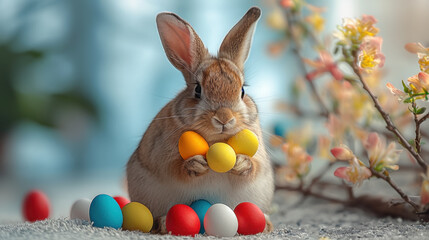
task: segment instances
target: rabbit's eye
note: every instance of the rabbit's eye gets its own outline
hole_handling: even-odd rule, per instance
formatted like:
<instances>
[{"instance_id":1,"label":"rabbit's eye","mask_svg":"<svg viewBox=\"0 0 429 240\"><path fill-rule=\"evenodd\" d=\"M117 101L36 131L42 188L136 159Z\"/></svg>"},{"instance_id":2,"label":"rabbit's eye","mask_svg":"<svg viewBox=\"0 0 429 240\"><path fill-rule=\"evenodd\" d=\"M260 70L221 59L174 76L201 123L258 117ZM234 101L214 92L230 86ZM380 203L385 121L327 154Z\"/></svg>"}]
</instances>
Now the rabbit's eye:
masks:
<instances>
[{"instance_id":1,"label":"rabbit's eye","mask_svg":"<svg viewBox=\"0 0 429 240\"><path fill-rule=\"evenodd\" d=\"M195 98L199 98L197 99L201 98L201 87L199 83L198 82L195 88Z\"/></svg>"},{"instance_id":2,"label":"rabbit's eye","mask_svg":"<svg viewBox=\"0 0 429 240\"><path fill-rule=\"evenodd\" d=\"M244 98L245 92L244 87L242 87L241 99L242 98Z\"/></svg>"}]
</instances>

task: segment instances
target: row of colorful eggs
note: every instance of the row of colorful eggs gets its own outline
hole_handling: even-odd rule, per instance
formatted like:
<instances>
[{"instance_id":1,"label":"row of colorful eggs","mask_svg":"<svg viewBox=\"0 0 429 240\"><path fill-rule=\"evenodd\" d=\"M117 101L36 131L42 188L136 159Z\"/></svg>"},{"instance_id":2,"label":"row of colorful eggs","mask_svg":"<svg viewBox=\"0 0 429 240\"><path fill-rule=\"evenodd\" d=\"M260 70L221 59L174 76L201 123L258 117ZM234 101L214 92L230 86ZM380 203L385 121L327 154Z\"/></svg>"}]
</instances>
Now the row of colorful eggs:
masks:
<instances>
[{"instance_id":1,"label":"row of colorful eggs","mask_svg":"<svg viewBox=\"0 0 429 240\"><path fill-rule=\"evenodd\" d=\"M198 200L189 205L179 204L175 205L169 210L165 221L168 232L174 235L193 236L199 233L222 237L228 237L233 236L237 233L244 235L256 234L262 232L265 227L265 216L261 210L253 203L245 202L241 203L235 207L234 211L226 205L219 203L213 205L205 200ZM121 196L112 197L105 194L100 194L92 200L86 199L80 199L74 202L71 208L70 215L70 219L80 219L92 222L93 226L102 228L105 227L134 231L150 232L153 226L153 217L149 209L141 203L135 202L131 202L127 199ZM30 192L25 199L23 209L24 216L26 220L31 222L48 218L50 209L49 200L43 192L35 190Z\"/></svg>"},{"instance_id":2,"label":"row of colorful eggs","mask_svg":"<svg viewBox=\"0 0 429 240\"><path fill-rule=\"evenodd\" d=\"M221 237L232 237L237 233L245 235L256 234L262 232L265 227L265 216L261 210L255 204L248 202L244 202L237 205L234 211L226 205L219 203L213 205L205 200L197 200L190 205L178 204L174 205L168 212L165 221L167 232L173 235L190 236L207 233L209 235ZM153 226L153 217L149 209L141 203L135 202L130 202L121 208L115 199L105 194L100 194L94 198L89 207L89 219L95 227L110 227L118 229L122 227L122 229L132 231L136 230L144 232L150 232ZM71 212L83 212L88 206L78 206L79 199L73 206Z\"/></svg>"}]
</instances>

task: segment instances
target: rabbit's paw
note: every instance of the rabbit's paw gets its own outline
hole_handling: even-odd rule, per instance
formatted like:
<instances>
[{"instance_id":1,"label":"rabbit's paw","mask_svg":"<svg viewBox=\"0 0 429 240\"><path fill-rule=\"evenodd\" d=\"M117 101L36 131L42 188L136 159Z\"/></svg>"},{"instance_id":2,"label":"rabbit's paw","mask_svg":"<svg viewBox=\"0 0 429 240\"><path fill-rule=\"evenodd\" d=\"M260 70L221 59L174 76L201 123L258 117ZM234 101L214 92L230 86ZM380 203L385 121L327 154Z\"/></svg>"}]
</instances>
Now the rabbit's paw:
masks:
<instances>
[{"instance_id":1,"label":"rabbit's paw","mask_svg":"<svg viewBox=\"0 0 429 240\"><path fill-rule=\"evenodd\" d=\"M234 167L232 168L231 173L236 175L247 176L252 173L253 168L253 164L249 156L241 154L237 154L236 159L236 163Z\"/></svg>"},{"instance_id":2,"label":"rabbit's paw","mask_svg":"<svg viewBox=\"0 0 429 240\"><path fill-rule=\"evenodd\" d=\"M196 155L192 157L191 157L186 160L185 159L184 166L185 170L189 176L199 176L204 174L208 172L209 170L209 168L206 159L201 155Z\"/></svg>"},{"instance_id":3,"label":"rabbit's paw","mask_svg":"<svg viewBox=\"0 0 429 240\"><path fill-rule=\"evenodd\" d=\"M168 233L166 227L166 216L161 216L163 217L159 217L154 220L154 224L152 229L151 232L153 234L166 234Z\"/></svg>"},{"instance_id":4,"label":"rabbit's paw","mask_svg":"<svg viewBox=\"0 0 429 240\"><path fill-rule=\"evenodd\" d=\"M273 231L274 229L274 227L271 221L270 220L268 215L264 214L265 216L266 221L266 225L263 232L265 233L269 233Z\"/></svg>"}]
</instances>

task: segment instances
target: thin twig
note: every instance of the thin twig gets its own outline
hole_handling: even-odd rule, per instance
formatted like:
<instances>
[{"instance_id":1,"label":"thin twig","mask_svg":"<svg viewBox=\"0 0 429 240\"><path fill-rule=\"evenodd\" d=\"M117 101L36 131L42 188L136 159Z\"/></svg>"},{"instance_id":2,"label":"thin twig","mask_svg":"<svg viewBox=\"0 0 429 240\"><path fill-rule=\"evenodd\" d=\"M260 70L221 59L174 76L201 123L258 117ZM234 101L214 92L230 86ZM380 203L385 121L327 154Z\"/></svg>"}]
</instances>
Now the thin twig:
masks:
<instances>
[{"instance_id":1,"label":"thin twig","mask_svg":"<svg viewBox=\"0 0 429 240\"><path fill-rule=\"evenodd\" d=\"M372 174L378 178L382 179L388 183L400 196L404 201L408 203L413 207L416 212L419 212L420 210L419 205L411 200L396 184L392 181L390 177L380 173L371 168L369 168Z\"/></svg>"},{"instance_id":2,"label":"thin twig","mask_svg":"<svg viewBox=\"0 0 429 240\"><path fill-rule=\"evenodd\" d=\"M322 194L311 191L309 191L303 192L303 189L298 187L289 186L285 185L286 186L276 186L276 190L283 190L300 192L314 197L326 200L331 202L345 204L349 204L349 201L344 200L340 199L333 198Z\"/></svg>"},{"instance_id":3,"label":"thin twig","mask_svg":"<svg viewBox=\"0 0 429 240\"><path fill-rule=\"evenodd\" d=\"M309 185L308 185L304 191L310 191L313 186L322 178L325 174L335 163L336 162L330 162L324 169L320 171L320 172L317 176L313 178Z\"/></svg>"},{"instance_id":4,"label":"thin twig","mask_svg":"<svg viewBox=\"0 0 429 240\"><path fill-rule=\"evenodd\" d=\"M427 164L420 155L421 154L417 153L404 137L393 123L388 113L386 113L379 103L378 99L371 91L362 76L359 69L357 68L356 64L352 64L352 67L354 71L358 77L363 86L364 90L368 93L374 103L374 105L385 121L387 125L386 128L397 136L398 139L400 144L415 158L418 163L423 169L426 173L427 168L428 168Z\"/></svg>"}]
</instances>

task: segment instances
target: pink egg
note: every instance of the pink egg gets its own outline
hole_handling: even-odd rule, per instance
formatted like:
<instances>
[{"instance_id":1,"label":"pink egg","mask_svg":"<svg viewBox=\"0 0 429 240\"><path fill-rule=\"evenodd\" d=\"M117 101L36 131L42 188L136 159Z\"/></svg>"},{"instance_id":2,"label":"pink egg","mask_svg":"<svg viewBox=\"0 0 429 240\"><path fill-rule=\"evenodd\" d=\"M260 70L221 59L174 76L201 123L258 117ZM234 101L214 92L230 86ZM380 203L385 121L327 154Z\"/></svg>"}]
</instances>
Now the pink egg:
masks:
<instances>
[{"instance_id":1,"label":"pink egg","mask_svg":"<svg viewBox=\"0 0 429 240\"><path fill-rule=\"evenodd\" d=\"M50 209L50 205L48 197L41 191L39 190L31 190L26 196L24 200L23 207L23 215L25 220L32 222L46 219L49 217Z\"/></svg>"}]
</instances>

